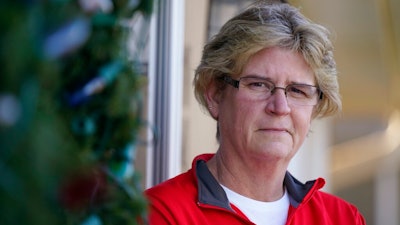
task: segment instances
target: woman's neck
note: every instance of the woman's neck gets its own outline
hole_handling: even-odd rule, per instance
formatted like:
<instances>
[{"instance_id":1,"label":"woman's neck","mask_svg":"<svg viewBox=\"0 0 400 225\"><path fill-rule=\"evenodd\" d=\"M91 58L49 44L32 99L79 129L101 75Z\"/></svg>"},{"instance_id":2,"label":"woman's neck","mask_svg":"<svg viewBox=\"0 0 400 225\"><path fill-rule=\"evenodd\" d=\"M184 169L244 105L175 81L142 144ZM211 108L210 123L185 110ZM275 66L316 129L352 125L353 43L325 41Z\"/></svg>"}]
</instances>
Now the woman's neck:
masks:
<instances>
[{"instance_id":1,"label":"woman's neck","mask_svg":"<svg viewBox=\"0 0 400 225\"><path fill-rule=\"evenodd\" d=\"M265 162L261 164L256 162L249 162L245 160L235 160L235 157L226 156L219 150L214 157L207 162L208 168L219 183L240 194L247 197L260 201L270 202L271 201L275 201L279 199L283 196L284 192L283 182L287 167L281 166L277 162L271 163Z\"/></svg>"}]
</instances>

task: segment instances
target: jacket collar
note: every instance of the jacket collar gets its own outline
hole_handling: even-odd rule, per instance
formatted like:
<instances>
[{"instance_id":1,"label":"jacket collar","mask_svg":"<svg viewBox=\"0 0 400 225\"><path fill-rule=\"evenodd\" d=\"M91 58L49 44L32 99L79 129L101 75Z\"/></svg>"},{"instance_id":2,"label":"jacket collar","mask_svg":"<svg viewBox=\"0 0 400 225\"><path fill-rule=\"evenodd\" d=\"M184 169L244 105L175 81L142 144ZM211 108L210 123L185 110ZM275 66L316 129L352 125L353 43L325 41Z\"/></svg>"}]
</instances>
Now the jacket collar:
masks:
<instances>
[{"instance_id":1,"label":"jacket collar","mask_svg":"<svg viewBox=\"0 0 400 225\"><path fill-rule=\"evenodd\" d=\"M206 163L214 154L204 154L206 155L201 155L195 158L193 162L193 170L195 174L197 180L198 190L198 199L200 203L211 205L223 208L228 210L232 210L228 199L225 192L218 182L211 173L207 167ZM323 187L325 183L324 179L320 178L316 180L309 181L303 184L295 178L287 171L284 180L284 184L289 194L290 198L290 202L293 207L297 208L299 204L306 200L310 198L311 194L317 190Z\"/></svg>"}]
</instances>

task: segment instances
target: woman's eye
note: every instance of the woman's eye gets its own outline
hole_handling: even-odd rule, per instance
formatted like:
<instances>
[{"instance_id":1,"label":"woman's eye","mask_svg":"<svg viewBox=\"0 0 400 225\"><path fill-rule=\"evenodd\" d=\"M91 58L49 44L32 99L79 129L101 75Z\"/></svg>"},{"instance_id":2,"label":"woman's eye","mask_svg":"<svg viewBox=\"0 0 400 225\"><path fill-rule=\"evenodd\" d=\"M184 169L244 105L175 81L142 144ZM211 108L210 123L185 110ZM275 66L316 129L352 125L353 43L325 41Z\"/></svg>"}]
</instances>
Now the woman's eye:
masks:
<instances>
[{"instance_id":1,"label":"woman's eye","mask_svg":"<svg viewBox=\"0 0 400 225\"><path fill-rule=\"evenodd\" d=\"M289 88L288 92L289 92L295 95L300 96L308 96L306 91L300 88L294 87L290 87L292 88Z\"/></svg>"},{"instance_id":2,"label":"woman's eye","mask_svg":"<svg viewBox=\"0 0 400 225\"><path fill-rule=\"evenodd\" d=\"M253 82L249 84L249 88L254 89L261 91L268 91L272 89L272 88L271 84L270 84L266 82Z\"/></svg>"},{"instance_id":3,"label":"woman's eye","mask_svg":"<svg viewBox=\"0 0 400 225\"><path fill-rule=\"evenodd\" d=\"M259 87L264 87L267 85L265 83L259 82L253 82L255 83L251 83L250 86Z\"/></svg>"},{"instance_id":4,"label":"woman's eye","mask_svg":"<svg viewBox=\"0 0 400 225\"><path fill-rule=\"evenodd\" d=\"M304 92L301 90L296 88L292 88L291 91L291 92L303 94Z\"/></svg>"}]
</instances>

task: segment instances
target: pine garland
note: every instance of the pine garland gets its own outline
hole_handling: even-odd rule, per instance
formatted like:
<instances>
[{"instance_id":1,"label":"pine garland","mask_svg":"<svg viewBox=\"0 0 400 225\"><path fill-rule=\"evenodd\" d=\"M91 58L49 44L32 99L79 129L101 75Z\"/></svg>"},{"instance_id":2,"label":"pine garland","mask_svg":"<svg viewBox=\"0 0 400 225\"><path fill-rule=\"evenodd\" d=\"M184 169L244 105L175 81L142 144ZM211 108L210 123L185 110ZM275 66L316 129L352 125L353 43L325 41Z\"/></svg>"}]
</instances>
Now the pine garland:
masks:
<instances>
[{"instance_id":1,"label":"pine garland","mask_svg":"<svg viewBox=\"0 0 400 225\"><path fill-rule=\"evenodd\" d=\"M133 163L139 130L142 125L142 88L146 81L138 66L140 46L147 37L148 20L153 8L153 0L49 0L45 1L25 0L1 0L0 5L0 27L2 31L0 38L0 217L0 224L76 224L89 225L112 224L145 224L146 203L140 187L139 176L134 170ZM132 35L132 24L141 25L145 31L135 35L136 52L131 52L127 44Z\"/></svg>"}]
</instances>

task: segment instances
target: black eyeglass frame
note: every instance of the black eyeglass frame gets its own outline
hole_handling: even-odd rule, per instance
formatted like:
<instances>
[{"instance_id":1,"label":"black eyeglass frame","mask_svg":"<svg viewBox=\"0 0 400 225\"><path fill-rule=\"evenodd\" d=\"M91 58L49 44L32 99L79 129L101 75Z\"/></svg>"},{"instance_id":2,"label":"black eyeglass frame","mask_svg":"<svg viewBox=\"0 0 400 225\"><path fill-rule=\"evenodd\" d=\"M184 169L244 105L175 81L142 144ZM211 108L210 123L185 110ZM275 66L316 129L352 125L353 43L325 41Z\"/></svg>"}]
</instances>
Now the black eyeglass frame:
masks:
<instances>
[{"instance_id":1,"label":"black eyeglass frame","mask_svg":"<svg viewBox=\"0 0 400 225\"><path fill-rule=\"evenodd\" d=\"M240 81L241 78L239 78L239 80L234 79L231 77L227 75L223 76L222 75L221 79L228 84L229 84L234 87L238 89L239 89ZM323 93L319 88L319 87L313 85L305 84L300 84L303 85L317 88L318 94L319 95L318 98L319 101L323 99ZM273 85L273 87L270 92L273 93L274 93L275 89L280 89L284 90L286 96L286 90L288 86L284 88L285 87L277 87L276 85L271 82Z\"/></svg>"}]
</instances>

